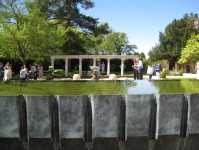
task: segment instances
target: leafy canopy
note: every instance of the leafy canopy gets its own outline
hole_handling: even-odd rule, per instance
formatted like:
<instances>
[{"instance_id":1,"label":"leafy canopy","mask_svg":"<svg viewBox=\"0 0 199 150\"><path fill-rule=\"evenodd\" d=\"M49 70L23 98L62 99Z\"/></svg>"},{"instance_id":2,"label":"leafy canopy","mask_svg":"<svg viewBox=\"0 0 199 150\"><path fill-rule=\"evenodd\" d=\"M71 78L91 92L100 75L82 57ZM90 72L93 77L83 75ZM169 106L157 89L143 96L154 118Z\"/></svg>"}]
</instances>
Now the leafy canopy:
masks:
<instances>
[{"instance_id":1,"label":"leafy canopy","mask_svg":"<svg viewBox=\"0 0 199 150\"><path fill-rule=\"evenodd\" d=\"M138 47L135 45L131 45L128 40L128 38L126 34L122 32L114 32L109 34L103 39L102 44L100 44L98 48L102 55L103 54L109 54L120 55L129 54L133 54L134 50Z\"/></svg>"},{"instance_id":2,"label":"leafy canopy","mask_svg":"<svg viewBox=\"0 0 199 150\"><path fill-rule=\"evenodd\" d=\"M181 53L181 57L178 62L181 64L196 64L199 60L199 34L195 35L193 35L188 41L186 47L183 49Z\"/></svg>"},{"instance_id":3,"label":"leafy canopy","mask_svg":"<svg viewBox=\"0 0 199 150\"><path fill-rule=\"evenodd\" d=\"M2 0L1 6L0 17L0 22L2 25L2 29L0 33L0 50L3 55L8 58L14 59L18 59L24 62L29 59L33 59L41 57L49 57L50 54L59 52L61 46L64 41L63 41L62 37L64 33L64 28L61 26L56 27L51 25L54 23L47 21L40 11L38 3L32 3L27 1L19 6L18 3L24 1L12 1L4 2L4 4Z\"/></svg>"},{"instance_id":4,"label":"leafy canopy","mask_svg":"<svg viewBox=\"0 0 199 150\"><path fill-rule=\"evenodd\" d=\"M180 57L182 48L184 48L186 45L187 41L191 36L193 33L197 33L198 31L195 27L191 17L193 17L186 14L184 17L178 20L174 19L165 29L165 31L164 33L160 32L159 35L159 44L158 44L150 50L149 55L150 59L153 60L161 60L165 59L170 61L173 62L177 62Z\"/></svg>"}]
</instances>

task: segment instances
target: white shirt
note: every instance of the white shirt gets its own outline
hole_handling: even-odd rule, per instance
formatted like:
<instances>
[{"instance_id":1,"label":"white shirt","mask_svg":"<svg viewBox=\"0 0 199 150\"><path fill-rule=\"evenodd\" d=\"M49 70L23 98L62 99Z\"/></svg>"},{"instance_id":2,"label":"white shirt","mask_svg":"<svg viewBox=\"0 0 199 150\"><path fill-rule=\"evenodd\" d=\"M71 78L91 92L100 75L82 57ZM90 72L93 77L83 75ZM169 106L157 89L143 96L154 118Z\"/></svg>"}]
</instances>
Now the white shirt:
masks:
<instances>
[{"instance_id":1,"label":"white shirt","mask_svg":"<svg viewBox=\"0 0 199 150\"><path fill-rule=\"evenodd\" d=\"M139 60L138 64L139 68L143 69L141 68L143 68L143 64L142 60Z\"/></svg>"},{"instance_id":2,"label":"white shirt","mask_svg":"<svg viewBox=\"0 0 199 150\"><path fill-rule=\"evenodd\" d=\"M154 69L152 68L154 67L148 66L147 73L148 74L153 74Z\"/></svg>"},{"instance_id":3,"label":"white shirt","mask_svg":"<svg viewBox=\"0 0 199 150\"><path fill-rule=\"evenodd\" d=\"M21 69L20 72L20 78L26 78L27 70L25 69Z\"/></svg>"}]
</instances>

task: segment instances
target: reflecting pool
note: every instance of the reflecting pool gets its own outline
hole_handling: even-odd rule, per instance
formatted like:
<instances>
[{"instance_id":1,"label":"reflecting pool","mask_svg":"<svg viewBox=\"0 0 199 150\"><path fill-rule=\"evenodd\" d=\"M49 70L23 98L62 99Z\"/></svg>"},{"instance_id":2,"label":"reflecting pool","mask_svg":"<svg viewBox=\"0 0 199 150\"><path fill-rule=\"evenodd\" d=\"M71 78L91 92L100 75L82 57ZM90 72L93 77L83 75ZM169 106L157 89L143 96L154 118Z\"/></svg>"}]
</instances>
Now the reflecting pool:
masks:
<instances>
[{"instance_id":1,"label":"reflecting pool","mask_svg":"<svg viewBox=\"0 0 199 150\"><path fill-rule=\"evenodd\" d=\"M16 81L0 82L0 95L91 95L97 95L120 94L145 94L162 93L160 94L167 93L199 93L199 80L189 79L183 79L181 80L120 80L112 81L108 80L104 81L103 80L95 81L90 80L86 81L70 81L72 80L66 81L28 81L24 82Z\"/></svg>"}]
</instances>

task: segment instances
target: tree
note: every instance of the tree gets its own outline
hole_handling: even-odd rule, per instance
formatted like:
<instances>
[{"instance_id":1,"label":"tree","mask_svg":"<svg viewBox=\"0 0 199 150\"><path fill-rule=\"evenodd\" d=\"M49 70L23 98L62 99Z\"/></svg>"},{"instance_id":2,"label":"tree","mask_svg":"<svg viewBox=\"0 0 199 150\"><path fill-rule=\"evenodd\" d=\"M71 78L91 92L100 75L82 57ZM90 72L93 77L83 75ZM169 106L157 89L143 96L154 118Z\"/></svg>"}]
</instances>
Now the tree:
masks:
<instances>
[{"instance_id":1,"label":"tree","mask_svg":"<svg viewBox=\"0 0 199 150\"><path fill-rule=\"evenodd\" d=\"M140 52L134 52L134 55L136 55L141 58L144 59L146 58L145 54L143 52L139 53Z\"/></svg>"},{"instance_id":2,"label":"tree","mask_svg":"<svg viewBox=\"0 0 199 150\"><path fill-rule=\"evenodd\" d=\"M64 28L60 26L56 27L52 26L52 22L50 22L44 17L40 11L38 3L34 3L26 1L26 3L22 3L25 1L14 0L10 1L1 1L0 8L1 8L0 15L0 23L2 24L2 28L0 34L0 51L5 57L15 59L20 59L24 64L27 59L33 59L41 57L49 57L50 54L54 53L54 54L58 52L64 41L63 41L62 37L64 33ZM21 5L18 5L20 1Z\"/></svg>"},{"instance_id":3,"label":"tree","mask_svg":"<svg viewBox=\"0 0 199 150\"><path fill-rule=\"evenodd\" d=\"M188 41L186 46L183 50L182 48L181 57L178 62L181 64L196 64L199 60L199 34L195 35L193 35Z\"/></svg>"},{"instance_id":4,"label":"tree","mask_svg":"<svg viewBox=\"0 0 199 150\"><path fill-rule=\"evenodd\" d=\"M160 46L161 45L157 44L153 47L152 47L148 54L149 55L149 59L152 61L160 60L164 59L160 51Z\"/></svg>"},{"instance_id":5,"label":"tree","mask_svg":"<svg viewBox=\"0 0 199 150\"><path fill-rule=\"evenodd\" d=\"M80 12L80 8L82 8L86 10L94 7L95 6L93 1L89 0L47 0L39 0L41 7L40 6L41 11L47 15L47 17L53 20L55 19L60 21L57 23L64 25L66 28L71 27L75 27L88 30L94 30L98 19L88 16L85 15Z\"/></svg>"},{"instance_id":6,"label":"tree","mask_svg":"<svg viewBox=\"0 0 199 150\"><path fill-rule=\"evenodd\" d=\"M60 24L64 26L67 31L64 37L66 40L63 46L62 47L64 54L88 54L95 53L97 52L93 48L101 42L100 38L105 35L111 33L108 23L101 24L98 22L98 18L94 18L90 16L87 16L79 11L83 9L87 10L94 7L95 5L93 1L89 0L58 0L60 1L54 0L39 0L41 6L40 8L43 13L51 20L56 20L57 24ZM78 29L79 30L74 30L74 28ZM98 43L93 43L96 41ZM98 39L97 41L95 40Z\"/></svg>"},{"instance_id":7,"label":"tree","mask_svg":"<svg viewBox=\"0 0 199 150\"><path fill-rule=\"evenodd\" d=\"M190 38L193 33L197 33L198 31L195 27L191 17L186 14L184 17L178 20L174 19L174 21L165 28L165 33L160 32L159 37L159 44L152 48L152 49L149 53L149 55L150 59L159 60L164 59L168 60L173 63L177 62L180 57L181 52L182 48L184 48L188 39Z\"/></svg>"},{"instance_id":8,"label":"tree","mask_svg":"<svg viewBox=\"0 0 199 150\"><path fill-rule=\"evenodd\" d=\"M104 54L109 54L120 55L129 54L133 54L134 50L138 47L135 45L131 45L128 40L128 38L126 34L121 32L115 32L108 34L103 40L103 41L101 45L99 45L98 50L99 48L99 53Z\"/></svg>"}]
</instances>

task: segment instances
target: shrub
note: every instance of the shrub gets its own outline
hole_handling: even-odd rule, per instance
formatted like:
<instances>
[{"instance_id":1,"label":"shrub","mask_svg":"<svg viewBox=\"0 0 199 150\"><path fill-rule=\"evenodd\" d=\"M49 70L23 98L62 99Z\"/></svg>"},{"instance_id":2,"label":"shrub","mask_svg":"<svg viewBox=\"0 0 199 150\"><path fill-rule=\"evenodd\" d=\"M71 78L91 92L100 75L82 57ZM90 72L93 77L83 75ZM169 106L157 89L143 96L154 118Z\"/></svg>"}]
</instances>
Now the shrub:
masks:
<instances>
[{"instance_id":1,"label":"shrub","mask_svg":"<svg viewBox=\"0 0 199 150\"><path fill-rule=\"evenodd\" d=\"M160 74L160 78L166 78L166 71L162 71Z\"/></svg>"},{"instance_id":2,"label":"shrub","mask_svg":"<svg viewBox=\"0 0 199 150\"><path fill-rule=\"evenodd\" d=\"M178 74L179 76L183 76L183 70L181 70L183 69L179 70Z\"/></svg>"},{"instance_id":3,"label":"shrub","mask_svg":"<svg viewBox=\"0 0 199 150\"><path fill-rule=\"evenodd\" d=\"M65 73L64 69L55 69L54 72L55 77L56 75L59 76L64 76L65 74Z\"/></svg>"},{"instance_id":4,"label":"shrub","mask_svg":"<svg viewBox=\"0 0 199 150\"><path fill-rule=\"evenodd\" d=\"M164 71L166 75L170 75L170 73L169 69L165 69Z\"/></svg>"}]
</instances>

